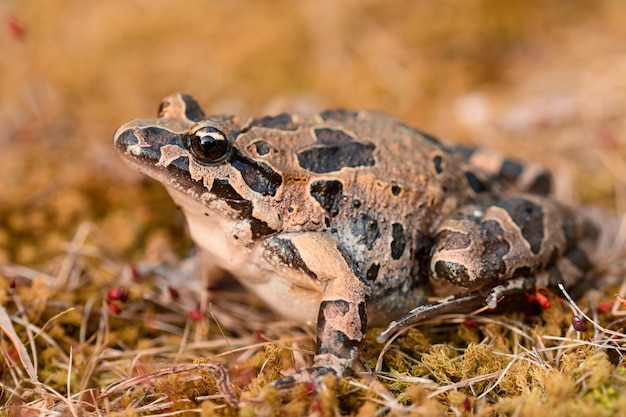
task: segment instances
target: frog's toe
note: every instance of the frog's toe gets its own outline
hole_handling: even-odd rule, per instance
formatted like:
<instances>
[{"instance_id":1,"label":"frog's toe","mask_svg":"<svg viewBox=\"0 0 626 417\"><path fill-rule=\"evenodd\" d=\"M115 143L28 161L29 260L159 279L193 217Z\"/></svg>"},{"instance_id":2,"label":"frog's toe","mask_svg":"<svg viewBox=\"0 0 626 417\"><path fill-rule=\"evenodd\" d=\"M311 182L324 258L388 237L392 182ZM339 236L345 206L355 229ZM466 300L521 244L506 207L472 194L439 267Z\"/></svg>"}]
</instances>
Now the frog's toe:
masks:
<instances>
[{"instance_id":1,"label":"frog's toe","mask_svg":"<svg viewBox=\"0 0 626 417\"><path fill-rule=\"evenodd\" d=\"M532 290L538 287L547 287L551 284L549 271L529 277L520 277L511 279L493 287L463 294L452 295L435 302L421 305L411 311L401 318L390 323L376 338L378 343L384 343L395 333L409 326L428 319L445 314L468 313L485 306L492 310L497 308L499 300L507 296L521 293Z\"/></svg>"},{"instance_id":2,"label":"frog's toe","mask_svg":"<svg viewBox=\"0 0 626 417\"><path fill-rule=\"evenodd\" d=\"M424 304L417 307L398 320L393 321L378 335L376 339L378 343L383 343L389 339L391 335L409 326L428 319L445 314L456 313L468 313L483 306L484 301L488 293L481 291L477 291L465 294L458 294L452 295L432 303Z\"/></svg>"},{"instance_id":3,"label":"frog's toe","mask_svg":"<svg viewBox=\"0 0 626 417\"><path fill-rule=\"evenodd\" d=\"M333 369L328 367L311 367L299 371L294 374L284 377L273 382L272 386L279 390L283 390L291 388L298 384L306 384L315 387L319 386L326 375L331 374L336 376L337 372Z\"/></svg>"}]
</instances>

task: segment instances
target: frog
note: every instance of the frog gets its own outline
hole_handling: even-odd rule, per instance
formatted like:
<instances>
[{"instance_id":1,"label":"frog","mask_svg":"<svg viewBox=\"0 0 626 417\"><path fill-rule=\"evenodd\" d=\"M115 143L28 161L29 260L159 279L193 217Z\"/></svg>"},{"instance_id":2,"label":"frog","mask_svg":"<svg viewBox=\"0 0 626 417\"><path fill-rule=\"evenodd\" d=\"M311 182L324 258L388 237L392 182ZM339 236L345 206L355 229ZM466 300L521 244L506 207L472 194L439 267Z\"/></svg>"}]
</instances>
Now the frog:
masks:
<instances>
[{"instance_id":1,"label":"frog","mask_svg":"<svg viewBox=\"0 0 626 417\"><path fill-rule=\"evenodd\" d=\"M273 383L282 389L303 382L318 381L329 373L341 378L351 373L359 358L359 350L369 326L387 326L376 338L380 343L411 324L447 313L467 313L484 306L495 308L500 300L511 295L560 284L568 288L583 282L593 267L593 250L599 232L582 210L553 199L551 174L537 165L524 165L485 149L450 145L387 114L378 111L337 109L312 113L284 113L260 117L208 115L189 94L177 93L164 98L159 107L157 118L132 120L119 128L114 136L114 145L124 161L134 169L162 183L183 212L205 276L215 266L228 273L280 315L316 327L316 350L311 365Z\"/></svg>"}]
</instances>

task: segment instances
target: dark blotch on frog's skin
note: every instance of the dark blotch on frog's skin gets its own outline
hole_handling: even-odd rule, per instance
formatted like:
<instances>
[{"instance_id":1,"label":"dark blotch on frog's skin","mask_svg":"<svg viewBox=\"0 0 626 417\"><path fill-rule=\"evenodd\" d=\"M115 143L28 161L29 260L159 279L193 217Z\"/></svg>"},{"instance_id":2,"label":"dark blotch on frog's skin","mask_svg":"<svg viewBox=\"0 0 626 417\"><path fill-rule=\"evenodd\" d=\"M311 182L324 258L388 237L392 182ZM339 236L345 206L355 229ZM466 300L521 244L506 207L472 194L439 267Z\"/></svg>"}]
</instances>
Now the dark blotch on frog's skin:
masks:
<instances>
[{"instance_id":1,"label":"dark blotch on frog's skin","mask_svg":"<svg viewBox=\"0 0 626 417\"><path fill-rule=\"evenodd\" d=\"M261 237L266 236L272 234L276 232L276 230L271 228L267 223L263 221L253 217L250 222L250 226L252 237L255 240Z\"/></svg>"},{"instance_id":2,"label":"dark blotch on frog's skin","mask_svg":"<svg viewBox=\"0 0 626 417\"><path fill-rule=\"evenodd\" d=\"M272 253L278 257L282 264L291 266L306 274L313 279L317 280L317 275L312 271L308 267L302 259L298 250L291 240L274 237L268 239L266 245L272 252Z\"/></svg>"},{"instance_id":3,"label":"dark blotch on frog's skin","mask_svg":"<svg viewBox=\"0 0 626 417\"><path fill-rule=\"evenodd\" d=\"M190 96L186 94L180 95L185 103L185 116L190 120L197 122L206 119L206 117L203 111L200 107L198 103Z\"/></svg>"},{"instance_id":4,"label":"dark blotch on frog's skin","mask_svg":"<svg viewBox=\"0 0 626 417\"><path fill-rule=\"evenodd\" d=\"M355 350L357 350L360 344L360 340L351 339L342 331L335 329L329 329L333 337L323 338L318 337L316 352L319 355L329 353L337 356L342 359L348 359L352 357ZM341 300L325 300L320 303L318 319L318 329L327 329L327 320L336 320L337 317L342 317L349 313L350 307L349 301ZM366 315L364 302L358 305L361 322L361 333L364 334L366 329Z\"/></svg>"},{"instance_id":5,"label":"dark blotch on frog's skin","mask_svg":"<svg viewBox=\"0 0 626 417\"><path fill-rule=\"evenodd\" d=\"M326 306L326 313L327 313L325 318L333 318L337 316L345 316L349 311L349 302L344 300L326 300L322 302L322 305Z\"/></svg>"},{"instance_id":6,"label":"dark blotch on frog's skin","mask_svg":"<svg viewBox=\"0 0 626 417\"><path fill-rule=\"evenodd\" d=\"M270 146L268 143L262 140L260 140L253 143L248 146L248 150L253 148L256 152L257 154L262 156L268 154L272 148Z\"/></svg>"},{"instance_id":7,"label":"dark blotch on frog's skin","mask_svg":"<svg viewBox=\"0 0 626 417\"><path fill-rule=\"evenodd\" d=\"M443 159L441 155L437 155L433 157L433 164L435 168L435 170L437 174L441 174L443 172L443 168L442 163L443 163Z\"/></svg>"},{"instance_id":8,"label":"dark blotch on frog's skin","mask_svg":"<svg viewBox=\"0 0 626 417\"><path fill-rule=\"evenodd\" d=\"M300 166L303 168L316 173L326 173L335 172L345 167L374 166L375 162L373 155L375 149L375 145L371 143L352 142L342 145L318 146L300 151L297 155Z\"/></svg>"},{"instance_id":9,"label":"dark blotch on frog's skin","mask_svg":"<svg viewBox=\"0 0 626 417\"><path fill-rule=\"evenodd\" d=\"M205 121L206 117L203 111L200 107L198 103L190 96L186 94L179 94L184 103L184 113L186 118L192 121L197 122L204 119ZM159 106L158 111L158 117L163 117L167 107L171 103L167 101L163 101Z\"/></svg>"},{"instance_id":10,"label":"dark blotch on frog's skin","mask_svg":"<svg viewBox=\"0 0 626 417\"><path fill-rule=\"evenodd\" d=\"M354 111L348 111L344 109L338 109L334 110L325 111L321 112L320 115L324 121L331 120L341 121L345 121L349 119L353 119L357 117L358 113Z\"/></svg>"},{"instance_id":11,"label":"dark blotch on frog's skin","mask_svg":"<svg viewBox=\"0 0 626 417\"><path fill-rule=\"evenodd\" d=\"M253 119L246 129L246 131L254 127L258 127L274 129L283 130L290 130L292 131L298 128L297 124L293 123L292 116L286 113L282 113L275 116L268 116L260 118Z\"/></svg>"},{"instance_id":12,"label":"dark blotch on frog's skin","mask_svg":"<svg viewBox=\"0 0 626 417\"><path fill-rule=\"evenodd\" d=\"M357 237L357 243L365 245L370 250L372 250L374 242L380 237L380 233L377 220L364 213L360 213L357 217L352 217L351 231L353 236Z\"/></svg>"},{"instance_id":13,"label":"dark blotch on frog's skin","mask_svg":"<svg viewBox=\"0 0 626 417\"><path fill-rule=\"evenodd\" d=\"M506 266L502 258L510 251L510 243L504 239L504 231L499 223L493 220L489 220L481 224L482 233L485 239L484 244L485 249L483 255L483 263L486 267L484 276L478 277L485 282L495 282L499 276L506 271Z\"/></svg>"},{"instance_id":14,"label":"dark blotch on frog's skin","mask_svg":"<svg viewBox=\"0 0 626 417\"><path fill-rule=\"evenodd\" d=\"M273 233L277 231L273 229L265 222L252 216L253 207L251 202L246 200L234 190L227 180L215 179L211 189L211 193L219 198L223 199L231 208L241 213L241 218L250 219L250 227L253 240Z\"/></svg>"},{"instance_id":15,"label":"dark blotch on frog's skin","mask_svg":"<svg viewBox=\"0 0 626 417\"><path fill-rule=\"evenodd\" d=\"M588 271L591 267L591 263L586 255L580 248L576 247L572 247L565 253L565 257L574 265L583 271Z\"/></svg>"},{"instance_id":16,"label":"dark blotch on frog's skin","mask_svg":"<svg viewBox=\"0 0 626 417\"><path fill-rule=\"evenodd\" d=\"M551 265L557 262L557 261L561 255L559 248L555 247L554 247L551 254L549 259L548 260L542 267L544 268L549 265Z\"/></svg>"},{"instance_id":17,"label":"dark blotch on frog's skin","mask_svg":"<svg viewBox=\"0 0 626 417\"><path fill-rule=\"evenodd\" d=\"M135 135L133 129L125 129L122 133L118 135L114 144L120 151L126 153L128 146L138 145L138 140ZM148 129L143 129L146 130Z\"/></svg>"},{"instance_id":18,"label":"dark blotch on frog's skin","mask_svg":"<svg viewBox=\"0 0 626 417\"><path fill-rule=\"evenodd\" d=\"M328 128L320 128L313 130L316 137L318 142L327 145L343 145L354 141L353 137L342 131Z\"/></svg>"},{"instance_id":19,"label":"dark blotch on frog's skin","mask_svg":"<svg viewBox=\"0 0 626 417\"><path fill-rule=\"evenodd\" d=\"M530 277L532 272L530 268L526 266L524 267L520 267L516 269L515 270L512 276L512 278L523 277Z\"/></svg>"},{"instance_id":20,"label":"dark blotch on frog's skin","mask_svg":"<svg viewBox=\"0 0 626 417\"><path fill-rule=\"evenodd\" d=\"M445 246L447 250L451 250L464 249L470 246L471 240L468 234L462 233L455 231L444 229L437 236L437 241L441 242L445 242Z\"/></svg>"},{"instance_id":21,"label":"dark blotch on frog's skin","mask_svg":"<svg viewBox=\"0 0 626 417\"><path fill-rule=\"evenodd\" d=\"M397 185L392 185L391 189L392 193L394 196L398 196L399 195L401 191L401 187Z\"/></svg>"},{"instance_id":22,"label":"dark blotch on frog's skin","mask_svg":"<svg viewBox=\"0 0 626 417\"><path fill-rule=\"evenodd\" d=\"M502 164L499 173L499 177L510 183L515 183L524 171L524 166L517 162L507 159L505 159ZM550 174L546 172L540 172L534 179L527 189L528 192L543 195L549 194L552 188L552 178Z\"/></svg>"},{"instance_id":23,"label":"dark blotch on frog's skin","mask_svg":"<svg viewBox=\"0 0 626 417\"><path fill-rule=\"evenodd\" d=\"M302 167L318 173L324 173L337 171L344 167L373 166L375 162L371 154L376 147L372 144L364 144L359 142L355 142L352 136L341 130L326 128L319 128L314 130L314 132L317 142L327 146L319 147L319 146L302 151L298 153L298 159Z\"/></svg>"},{"instance_id":24,"label":"dark blotch on frog's skin","mask_svg":"<svg viewBox=\"0 0 626 417\"><path fill-rule=\"evenodd\" d=\"M484 192L489 191L490 187L484 182L480 179L471 171L465 171L464 174L469 185L476 193L480 193Z\"/></svg>"},{"instance_id":25,"label":"dark blotch on frog's skin","mask_svg":"<svg viewBox=\"0 0 626 417\"><path fill-rule=\"evenodd\" d=\"M434 268L436 273L440 277L445 277L451 282L456 285L464 286L471 281L467 271L466 267L460 264L451 262L443 261L437 261Z\"/></svg>"},{"instance_id":26,"label":"dark blotch on frog's skin","mask_svg":"<svg viewBox=\"0 0 626 417\"><path fill-rule=\"evenodd\" d=\"M469 160L474 153L478 150L474 147L457 146L453 146L449 151L453 153L462 155L464 158Z\"/></svg>"},{"instance_id":27,"label":"dark blotch on frog's skin","mask_svg":"<svg viewBox=\"0 0 626 417\"><path fill-rule=\"evenodd\" d=\"M266 164L262 162L258 162L244 156L236 149L230 161L231 165L240 172L245 183L254 191L264 196L274 196L282 183L282 177Z\"/></svg>"},{"instance_id":28,"label":"dark blotch on frog's skin","mask_svg":"<svg viewBox=\"0 0 626 417\"><path fill-rule=\"evenodd\" d=\"M374 282L377 278L380 268L380 264L376 263L373 264L372 263L368 269L367 268L366 277L367 281L372 282Z\"/></svg>"},{"instance_id":29,"label":"dark blotch on frog's skin","mask_svg":"<svg viewBox=\"0 0 626 417\"><path fill-rule=\"evenodd\" d=\"M412 282L411 289L419 288L428 285L430 266L430 254L432 249L435 245L435 238L434 238L427 234L420 234L413 242L411 252L411 256L413 260L410 272L411 276L416 277Z\"/></svg>"},{"instance_id":30,"label":"dark blotch on frog's skin","mask_svg":"<svg viewBox=\"0 0 626 417\"><path fill-rule=\"evenodd\" d=\"M564 216L562 226L561 224L561 229L563 233L564 237L567 242L572 242L576 241L577 228L575 215L571 214L573 215L568 215Z\"/></svg>"},{"instance_id":31,"label":"dark blotch on frog's skin","mask_svg":"<svg viewBox=\"0 0 626 417\"><path fill-rule=\"evenodd\" d=\"M360 340L350 339L343 331L337 330L332 330L332 337L323 340L318 337L316 353L317 355L330 354L340 359L350 359L354 356L354 352L357 351L360 344ZM323 304L327 302L325 300L320 307L320 316L323 314L324 308Z\"/></svg>"},{"instance_id":32,"label":"dark blotch on frog's skin","mask_svg":"<svg viewBox=\"0 0 626 417\"><path fill-rule=\"evenodd\" d=\"M393 239L391 243L391 254L392 258L396 260L400 258L403 254L405 249L406 244L406 240L403 226L399 223L393 223L392 226L392 237Z\"/></svg>"},{"instance_id":33,"label":"dark blotch on frog's skin","mask_svg":"<svg viewBox=\"0 0 626 417\"><path fill-rule=\"evenodd\" d=\"M365 302L361 302L360 304L359 302L358 309L359 315L361 322L361 332L364 336L365 335L367 328L367 319L366 304Z\"/></svg>"},{"instance_id":34,"label":"dark blotch on frog's skin","mask_svg":"<svg viewBox=\"0 0 626 417\"><path fill-rule=\"evenodd\" d=\"M367 285L368 283L354 263L350 254L342 245L338 243L336 248L342 257L345 261L351 271L354 275L356 277L363 283ZM335 231L332 233L336 233L336 229Z\"/></svg>"},{"instance_id":35,"label":"dark blotch on frog's skin","mask_svg":"<svg viewBox=\"0 0 626 417\"><path fill-rule=\"evenodd\" d=\"M524 169L522 165L514 161L507 159L505 159L502 164L500 168L499 176L505 180L509 182L514 183L521 174Z\"/></svg>"},{"instance_id":36,"label":"dark blotch on frog's skin","mask_svg":"<svg viewBox=\"0 0 626 417\"><path fill-rule=\"evenodd\" d=\"M180 171L178 172L187 173L189 172L189 158L182 156L172 161L171 162L167 168L171 173L171 167L173 166L175 167ZM187 175L189 181L196 181L200 183L202 181L200 180L194 180L191 176Z\"/></svg>"},{"instance_id":37,"label":"dark blotch on frog's skin","mask_svg":"<svg viewBox=\"0 0 626 417\"><path fill-rule=\"evenodd\" d=\"M552 176L548 173L545 172L538 175L535 178L533 182L530 186L528 190L531 193L535 193L543 195L546 195L550 193L552 189Z\"/></svg>"},{"instance_id":38,"label":"dark blotch on frog's skin","mask_svg":"<svg viewBox=\"0 0 626 417\"><path fill-rule=\"evenodd\" d=\"M247 204L251 204L250 202L245 200L230 184L227 180L224 180L216 178L213 182L211 189L211 193L221 199L226 200L227 203L235 203L240 204L244 203Z\"/></svg>"},{"instance_id":39,"label":"dark blotch on frog's skin","mask_svg":"<svg viewBox=\"0 0 626 417\"><path fill-rule=\"evenodd\" d=\"M149 146L141 147L139 155L132 155L133 158L146 161L150 164L155 164L161 159L161 147L165 145L173 145L178 147L182 147L182 136L174 134L168 130L154 126L139 129L137 133L144 137ZM189 159L186 157L180 157L168 163L167 171L179 180L190 184L194 184L198 182L189 176ZM126 130L119 135L115 144L117 148L124 152L131 146L137 145L138 141L133 130Z\"/></svg>"},{"instance_id":40,"label":"dark blotch on frog's skin","mask_svg":"<svg viewBox=\"0 0 626 417\"><path fill-rule=\"evenodd\" d=\"M339 213L340 203L343 197L343 186L341 182L336 180L327 181L321 180L312 183L310 187L310 193L321 206L328 212L331 217L335 217Z\"/></svg>"},{"instance_id":41,"label":"dark blotch on frog's skin","mask_svg":"<svg viewBox=\"0 0 626 417\"><path fill-rule=\"evenodd\" d=\"M543 215L543 210L532 202L523 198L516 197L503 200L496 205L506 210L509 214L514 222L520 227L522 234L526 241L530 244L531 250L534 254L538 254L541 249L541 245L544 238Z\"/></svg>"}]
</instances>

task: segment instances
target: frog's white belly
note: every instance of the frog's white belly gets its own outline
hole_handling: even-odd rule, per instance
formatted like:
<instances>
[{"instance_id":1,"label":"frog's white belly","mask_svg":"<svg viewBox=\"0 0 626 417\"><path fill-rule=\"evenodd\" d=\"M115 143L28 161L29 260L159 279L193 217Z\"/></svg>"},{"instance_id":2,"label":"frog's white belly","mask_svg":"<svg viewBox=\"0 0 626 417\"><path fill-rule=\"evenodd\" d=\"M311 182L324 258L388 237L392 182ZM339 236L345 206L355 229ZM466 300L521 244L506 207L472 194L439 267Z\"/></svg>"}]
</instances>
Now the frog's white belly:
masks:
<instances>
[{"instance_id":1,"label":"frog's white belly","mask_svg":"<svg viewBox=\"0 0 626 417\"><path fill-rule=\"evenodd\" d=\"M250 252L238 246L234 246L232 236L243 233L235 228L237 224L225 220L218 215L219 211L214 208L209 208L197 201L195 197L185 194L171 187L166 187L169 193L178 206L184 211L190 234L193 240L200 248L204 252L208 253L213 258L209 261L227 270L242 268L244 263L250 257ZM219 204L227 205L222 202L215 202ZM224 229L230 226L232 230ZM228 212L225 207L224 212Z\"/></svg>"},{"instance_id":2,"label":"frog's white belly","mask_svg":"<svg viewBox=\"0 0 626 417\"><path fill-rule=\"evenodd\" d=\"M263 282L252 282L248 280L241 279L241 283L248 289L262 299L271 309L284 318L311 325L316 324L320 302L322 297L321 288L317 291L297 286L292 282L276 277L276 279L263 280Z\"/></svg>"}]
</instances>

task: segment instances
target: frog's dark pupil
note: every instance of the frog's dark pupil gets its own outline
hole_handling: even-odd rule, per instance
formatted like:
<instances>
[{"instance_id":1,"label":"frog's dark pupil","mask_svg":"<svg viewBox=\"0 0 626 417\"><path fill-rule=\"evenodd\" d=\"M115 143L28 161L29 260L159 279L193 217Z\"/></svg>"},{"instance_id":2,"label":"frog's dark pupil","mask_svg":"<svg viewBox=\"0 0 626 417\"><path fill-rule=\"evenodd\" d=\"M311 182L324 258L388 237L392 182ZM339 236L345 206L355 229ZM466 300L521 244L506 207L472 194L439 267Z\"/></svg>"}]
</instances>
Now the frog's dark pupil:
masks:
<instances>
[{"instance_id":1,"label":"frog's dark pupil","mask_svg":"<svg viewBox=\"0 0 626 417\"><path fill-rule=\"evenodd\" d=\"M186 136L185 141L185 145L192 154L199 162L208 163L212 163L219 162L225 159L229 153L230 149L230 142L224 133L213 127L203 127Z\"/></svg>"},{"instance_id":2,"label":"frog's dark pupil","mask_svg":"<svg viewBox=\"0 0 626 417\"><path fill-rule=\"evenodd\" d=\"M214 137L208 136L203 136L198 139L197 143L197 147L201 154L206 155L211 155L213 150L217 147L217 142Z\"/></svg>"}]
</instances>

